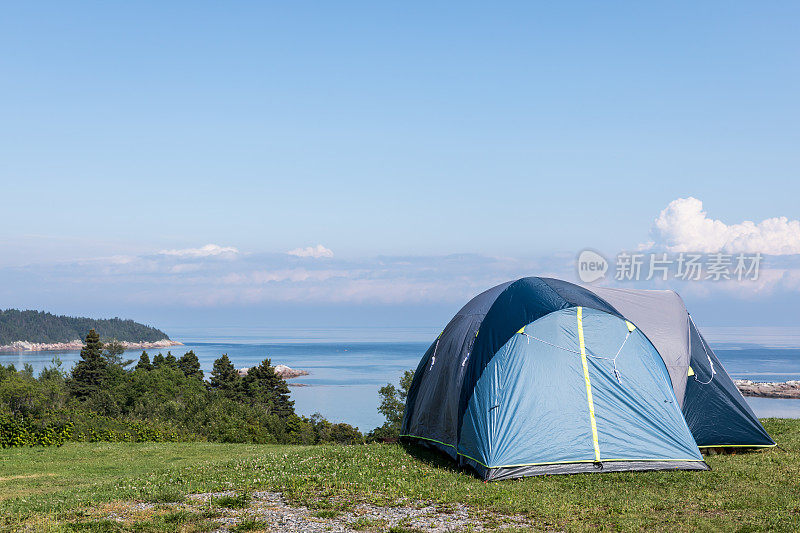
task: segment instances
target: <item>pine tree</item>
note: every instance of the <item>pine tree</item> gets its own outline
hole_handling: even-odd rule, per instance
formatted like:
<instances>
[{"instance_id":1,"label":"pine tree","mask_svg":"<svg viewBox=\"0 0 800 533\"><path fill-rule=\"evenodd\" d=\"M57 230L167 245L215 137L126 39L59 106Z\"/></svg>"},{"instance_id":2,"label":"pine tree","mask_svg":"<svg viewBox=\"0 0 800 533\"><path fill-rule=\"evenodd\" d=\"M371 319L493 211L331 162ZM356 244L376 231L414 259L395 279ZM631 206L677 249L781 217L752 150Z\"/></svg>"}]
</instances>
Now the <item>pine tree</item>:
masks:
<instances>
[{"instance_id":1,"label":"pine tree","mask_svg":"<svg viewBox=\"0 0 800 533\"><path fill-rule=\"evenodd\" d=\"M152 364L153 369L155 369L159 368L165 364L165 360L164 356L160 353L153 357Z\"/></svg>"},{"instance_id":2,"label":"pine tree","mask_svg":"<svg viewBox=\"0 0 800 533\"><path fill-rule=\"evenodd\" d=\"M221 357L215 360L210 378L210 388L218 391L230 398L235 399L239 394L239 386L241 378L226 353L221 356Z\"/></svg>"},{"instance_id":3,"label":"pine tree","mask_svg":"<svg viewBox=\"0 0 800 533\"><path fill-rule=\"evenodd\" d=\"M164 359L164 364L169 367L172 368L177 369L178 365L177 360L175 356L171 354L171 351L169 351Z\"/></svg>"},{"instance_id":4,"label":"pine tree","mask_svg":"<svg viewBox=\"0 0 800 533\"><path fill-rule=\"evenodd\" d=\"M122 359L125 352L125 346L116 340L112 340L105 343L103 354L110 365L120 367L118 368L123 368L133 363L133 360L127 359Z\"/></svg>"},{"instance_id":5,"label":"pine tree","mask_svg":"<svg viewBox=\"0 0 800 533\"><path fill-rule=\"evenodd\" d=\"M151 363L149 356L146 351L143 351L137 364L135 370L149 371L153 369L153 365Z\"/></svg>"},{"instance_id":6,"label":"pine tree","mask_svg":"<svg viewBox=\"0 0 800 533\"><path fill-rule=\"evenodd\" d=\"M92 328L87 335L84 346L80 353L81 359L73 368L70 383L70 389L73 396L79 399L86 399L101 390L104 382L108 377L108 361L103 355L103 347L98 334Z\"/></svg>"},{"instance_id":7,"label":"pine tree","mask_svg":"<svg viewBox=\"0 0 800 533\"><path fill-rule=\"evenodd\" d=\"M280 417L286 417L294 413L294 402L289 399L291 393L285 380L276 374L269 358L265 359L262 363L255 367L250 368L242 383L247 401L255 405L260 405Z\"/></svg>"},{"instance_id":8,"label":"pine tree","mask_svg":"<svg viewBox=\"0 0 800 533\"><path fill-rule=\"evenodd\" d=\"M183 373L188 377L194 377L201 380L203 379L203 373L197 356L193 351L189 351L182 356L178 361L178 366Z\"/></svg>"}]
</instances>

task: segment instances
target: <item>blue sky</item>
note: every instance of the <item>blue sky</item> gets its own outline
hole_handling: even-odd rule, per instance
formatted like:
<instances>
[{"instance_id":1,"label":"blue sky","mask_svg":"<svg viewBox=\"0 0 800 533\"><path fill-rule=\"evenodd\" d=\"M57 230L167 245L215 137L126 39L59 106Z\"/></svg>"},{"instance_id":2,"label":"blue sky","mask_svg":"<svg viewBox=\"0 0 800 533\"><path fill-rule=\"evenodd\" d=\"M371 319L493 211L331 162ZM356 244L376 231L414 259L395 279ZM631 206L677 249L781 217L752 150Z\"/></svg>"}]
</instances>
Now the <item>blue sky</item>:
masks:
<instances>
[{"instance_id":1,"label":"blue sky","mask_svg":"<svg viewBox=\"0 0 800 533\"><path fill-rule=\"evenodd\" d=\"M6 6L0 22L0 182L3 188L3 223L0 227L0 307L36 307L71 313L120 314L175 323L203 315L237 321L244 315L270 321L293 306L328 318L332 309L365 309L377 301L385 316L407 323L441 321L468 295L505 276L546 273L567 275L573 255L587 246L612 254L651 241L655 218L675 199L697 197L710 218L731 225L783 216L790 222L800 219L798 173L800 166L800 35L796 30L800 7L796 2L746 3L531 3L337 3L81 3L22 2ZM765 289L761 295L711 292L686 297L703 309L743 309L720 322L749 321L771 306L799 319L793 282ZM299 275L264 275L235 291L215 291L219 278L298 269L331 271L313 282ZM179 267L165 250L193 250L210 244L237 250L234 254L189 257L195 266ZM285 252L320 244L335 257L299 258ZM178 269L158 274L119 270L119 264ZM352 288L337 282L359 276L373 281ZM795 266L797 252L779 254L783 265ZM372 309L351 316L376 317Z\"/></svg>"}]
</instances>

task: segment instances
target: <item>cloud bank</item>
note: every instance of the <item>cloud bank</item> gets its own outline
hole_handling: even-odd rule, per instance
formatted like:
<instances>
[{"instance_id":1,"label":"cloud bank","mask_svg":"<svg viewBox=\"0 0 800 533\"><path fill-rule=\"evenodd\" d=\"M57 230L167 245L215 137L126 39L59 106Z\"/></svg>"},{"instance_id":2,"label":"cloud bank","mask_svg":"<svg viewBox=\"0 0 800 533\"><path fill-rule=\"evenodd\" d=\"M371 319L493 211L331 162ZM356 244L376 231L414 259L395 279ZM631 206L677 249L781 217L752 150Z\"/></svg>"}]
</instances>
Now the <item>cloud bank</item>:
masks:
<instances>
[{"instance_id":1,"label":"cloud bank","mask_svg":"<svg viewBox=\"0 0 800 533\"><path fill-rule=\"evenodd\" d=\"M719 220L709 218L703 208L702 202L694 197L675 199L662 211L654 223L651 232L654 241L643 247L665 249L672 252L734 253L761 253L767 255L787 255L800 254L800 221L781 217L770 218L757 223L746 220L740 223L728 225Z\"/></svg>"},{"instance_id":2,"label":"cloud bank","mask_svg":"<svg viewBox=\"0 0 800 533\"><path fill-rule=\"evenodd\" d=\"M303 248L297 248L286 252L288 255L306 258L306 257L313 258L333 258L334 254L333 251L320 244L313 247L311 246Z\"/></svg>"},{"instance_id":3,"label":"cloud bank","mask_svg":"<svg viewBox=\"0 0 800 533\"><path fill-rule=\"evenodd\" d=\"M480 254L386 256L352 258L334 256L333 251L320 244L279 252L243 252L232 246L209 244L196 248L173 249L13 266L0 266L0 302L12 307L49 308L53 302L79 302L111 308L166 306L211 309L224 306L232 307L268 305L369 305L458 306L489 287L524 276L549 276L577 282L574 253L553 253L524 257L498 257ZM648 246L656 251L687 252L763 253L766 257L758 281L680 282L671 279L666 281L616 282L611 272L596 283L633 288L666 288L707 300L718 297L751 298L800 294L800 221L779 217L755 223L747 221L730 225L708 217L699 199L683 198L671 202L656 218L652 228L653 243Z\"/></svg>"},{"instance_id":4,"label":"cloud bank","mask_svg":"<svg viewBox=\"0 0 800 533\"><path fill-rule=\"evenodd\" d=\"M116 305L130 304L140 306L165 304L198 308L268 304L361 304L376 305L439 304L457 305L489 287L507 280L528 275L557 275L572 268L572 258L568 253L539 260L492 257L478 254L438 256L384 256L360 258L333 258L333 252L323 246L303 248L285 253L243 253L232 247L210 245L199 248L166 250L140 255L101 257L88 260L0 268L0 278L7 281L0 286L0 301L15 302L58 299L68 301L79 295L84 302L98 301Z\"/></svg>"},{"instance_id":5,"label":"cloud bank","mask_svg":"<svg viewBox=\"0 0 800 533\"><path fill-rule=\"evenodd\" d=\"M208 244L199 248L174 249L170 250L162 250L158 252L160 255L169 256L191 258L197 258L221 256L231 256L239 254L239 250L234 247L225 247L214 244Z\"/></svg>"}]
</instances>

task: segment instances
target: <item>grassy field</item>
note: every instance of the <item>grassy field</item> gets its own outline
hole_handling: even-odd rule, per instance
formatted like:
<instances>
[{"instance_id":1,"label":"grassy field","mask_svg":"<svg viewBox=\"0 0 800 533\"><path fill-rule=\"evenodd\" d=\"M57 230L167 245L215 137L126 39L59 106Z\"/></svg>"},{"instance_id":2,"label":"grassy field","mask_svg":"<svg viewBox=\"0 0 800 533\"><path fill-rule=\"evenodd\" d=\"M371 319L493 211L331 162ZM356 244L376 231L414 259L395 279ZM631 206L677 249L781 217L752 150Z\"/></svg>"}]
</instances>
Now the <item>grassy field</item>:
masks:
<instances>
[{"instance_id":1,"label":"grassy field","mask_svg":"<svg viewBox=\"0 0 800 533\"><path fill-rule=\"evenodd\" d=\"M188 494L233 490L240 494L258 490L280 491L292 502L335 514L362 501L384 506L401 503L428 502L443 504L464 503L484 515L524 515L535 530L607 530L800 531L800 420L767 419L764 425L784 449L772 449L760 452L708 457L712 472L662 472L540 477L486 484L455 468L435 454L398 445L336 446L288 446L197 443L135 444L69 444L59 448L24 448L0 450L0 525L4 530L173 531L203 531L212 527L206 519L213 516L213 508L201 513L161 512L122 524L100 520L100 514L119 502L179 502Z\"/></svg>"}]
</instances>

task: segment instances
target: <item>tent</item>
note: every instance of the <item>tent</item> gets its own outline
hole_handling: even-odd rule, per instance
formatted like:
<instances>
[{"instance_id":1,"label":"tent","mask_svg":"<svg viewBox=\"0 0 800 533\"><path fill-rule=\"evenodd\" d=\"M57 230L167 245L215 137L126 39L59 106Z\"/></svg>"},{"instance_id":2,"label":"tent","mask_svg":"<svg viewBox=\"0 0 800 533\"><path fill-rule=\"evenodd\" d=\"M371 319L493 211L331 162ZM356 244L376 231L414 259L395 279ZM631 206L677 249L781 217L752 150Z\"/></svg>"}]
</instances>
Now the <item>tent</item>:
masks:
<instances>
[{"instance_id":1,"label":"tent","mask_svg":"<svg viewBox=\"0 0 800 533\"><path fill-rule=\"evenodd\" d=\"M427 444L450 455L457 463L471 467L485 480L545 474L634 470L708 470L697 446L769 446L773 443L691 320L680 298L674 292L589 288L550 278L529 277L498 285L473 298L454 317L422 357L407 397L401 438Z\"/></svg>"},{"instance_id":2,"label":"tent","mask_svg":"<svg viewBox=\"0 0 800 533\"><path fill-rule=\"evenodd\" d=\"M706 341L698 330L679 295L672 291L664 290L642 290L603 288L590 289L636 324L655 346L667 366L677 399L694 438L700 448L725 447L741 447L748 448L771 447L776 444L763 427Z\"/></svg>"}]
</instances>

